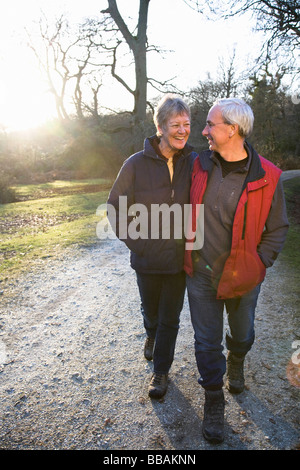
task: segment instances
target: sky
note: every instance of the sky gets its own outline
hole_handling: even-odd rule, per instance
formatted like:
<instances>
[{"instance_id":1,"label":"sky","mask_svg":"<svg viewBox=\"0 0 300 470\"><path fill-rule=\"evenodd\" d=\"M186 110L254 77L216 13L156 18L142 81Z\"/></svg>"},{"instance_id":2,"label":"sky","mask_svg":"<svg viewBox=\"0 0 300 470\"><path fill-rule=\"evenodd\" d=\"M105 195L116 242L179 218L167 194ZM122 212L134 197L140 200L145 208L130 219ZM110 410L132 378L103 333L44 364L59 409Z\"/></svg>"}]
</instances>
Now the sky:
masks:
<instances>
[{"instance_id":1,"label":"sky","mask_svg":"<svg viewBox=\"0 0 300 470\"><path fill-rule=\"evenodd\" d=\"M153 53L148 56L148 75L160 80L176 77L173 82L182 90L189 90L209 73L216 78L220 58L228 61L235 48L237 69L241 72L250 66L260 48L262 36L253 32L253 23L249 15L228 21L209 21L186 5L182 0L151 0L149 8L148 25L148 41L167 51L163 56ZM0 10L0 129L24 129L36 126L56 116L53 97L49 94L49 89L38 68L36 59L26 43L25 27L29 32L34 32L42 11L50 21L64 12L71 23L80 23L85 17L96 17L99 11L107 6L106 0L26 0L9 0ZM98 98L105 107L132 110L132 99L120 85L111 86L112 78L101 92ZM138 15L139 0L118 0L118 5L122 14L129 15L134 23ZM157 96L159 92L150 91L149 98Z\"/></svg>"}]
</instances>

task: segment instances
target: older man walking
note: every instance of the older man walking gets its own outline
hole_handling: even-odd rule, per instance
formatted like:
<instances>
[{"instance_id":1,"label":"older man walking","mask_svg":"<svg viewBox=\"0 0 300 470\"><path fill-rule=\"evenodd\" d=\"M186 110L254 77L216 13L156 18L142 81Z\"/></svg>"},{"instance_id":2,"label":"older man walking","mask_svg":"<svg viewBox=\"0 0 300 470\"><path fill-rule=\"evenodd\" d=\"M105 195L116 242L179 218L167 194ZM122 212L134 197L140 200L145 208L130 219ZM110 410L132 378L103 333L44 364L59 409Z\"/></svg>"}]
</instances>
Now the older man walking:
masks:
<instances>
[{"instance_id":1,"label":"older man walking","mask_svg":"<svg viewBox=\"0 0 300 470\"><path fill-rule=\"evenodd\" d=\"M228 316L229 330L226 335L227 356L227 387L231 393L241 393L244 388L244 360L254 341L254 324L255 310L261 285L268 267L272 266L284 243L288 228L288 223L282 186L280 179L281 171L269 161L259 155L246 140L252 130L254 118L251 108L241 99L230 98L218 100L208 113L206 125L202 133L208 139L209 149L198 156L194 163L190 196L193 216L192 225L196 226L196 206L204 203L204 242L201 249L191 249L191 239L185 254L185 267L189 302L195 337L195 354L200 377L199 382L205 390L203 433L205 438L215 444L224 440L224 408L223 377L226 371L226 359L223 353L223 310L225 305ZM203 226L196 229L203 232Z\"/></svg>"}]
</instances>

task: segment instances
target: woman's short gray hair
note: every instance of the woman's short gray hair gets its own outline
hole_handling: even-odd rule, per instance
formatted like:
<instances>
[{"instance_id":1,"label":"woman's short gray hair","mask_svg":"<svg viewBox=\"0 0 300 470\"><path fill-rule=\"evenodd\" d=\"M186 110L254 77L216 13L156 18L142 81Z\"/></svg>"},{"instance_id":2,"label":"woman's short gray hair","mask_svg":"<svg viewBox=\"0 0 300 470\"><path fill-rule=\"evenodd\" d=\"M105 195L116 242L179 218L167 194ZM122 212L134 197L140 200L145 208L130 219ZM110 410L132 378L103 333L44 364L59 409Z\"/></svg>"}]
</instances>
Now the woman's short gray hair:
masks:
<instances>
[{"instance_id":1,"label":"woman's short gray hair","mask_svg":"<svg viewBox=\"0 0 300 470\"><path fill-rule=\"evenodd\" d=\"M223 119L225 123L230 124L238 124L239 128L239 135L247 139L251 133L253 129L254 117L251 107L243 100L238 98L222 98L224 99L219 99L213 104L220 107Z\"/></svg>"},{"instance_id":2,"label":"woman's short gray hair","mask_svg":"<svg viewBox=\"0 0 300 470\"><path fill-rule=\"evenodd\" d=\"M156 108L154 115L154 122L157 129L158 129L158 126L164 130L168 121L172 116L176 115L180 115L187 114L189 118L191 118L191 114L189 106L185 102L185 101L176 95L172 94L167 94L161 99Z\"/></svg>"}]
</instances>

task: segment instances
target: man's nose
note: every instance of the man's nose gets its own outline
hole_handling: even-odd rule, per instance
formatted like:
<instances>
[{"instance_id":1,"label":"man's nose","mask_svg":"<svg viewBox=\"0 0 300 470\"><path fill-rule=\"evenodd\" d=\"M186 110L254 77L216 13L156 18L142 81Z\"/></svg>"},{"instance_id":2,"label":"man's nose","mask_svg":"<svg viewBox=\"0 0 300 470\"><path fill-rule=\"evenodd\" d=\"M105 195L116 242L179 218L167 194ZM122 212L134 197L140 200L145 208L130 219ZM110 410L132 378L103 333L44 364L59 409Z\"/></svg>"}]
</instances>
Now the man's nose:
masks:
<instances>
[{"instance_id":1,"label":"man's nose","mask_svg":"<svg viewBox=\"0 0 300 470\"><path fill-rule=\"evenodd\" d=\"M203 130L202 133L203 137L204 136L208 135L208 125L206 125Z\"/></svg>"}]
</instances>

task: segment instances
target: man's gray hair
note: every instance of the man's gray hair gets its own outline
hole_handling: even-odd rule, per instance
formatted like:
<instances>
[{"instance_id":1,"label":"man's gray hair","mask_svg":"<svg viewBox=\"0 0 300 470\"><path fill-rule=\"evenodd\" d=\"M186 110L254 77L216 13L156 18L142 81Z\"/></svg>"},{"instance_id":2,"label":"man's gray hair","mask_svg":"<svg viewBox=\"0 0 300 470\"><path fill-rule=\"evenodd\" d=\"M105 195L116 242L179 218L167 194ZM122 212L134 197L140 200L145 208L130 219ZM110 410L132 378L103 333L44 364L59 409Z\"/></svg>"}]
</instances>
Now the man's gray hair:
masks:
<instances>
[{"instance_id":1,"label":"man's gray hair","mask_svg":"<svg viewBox=\"0 0 300 470\"><path fill-rule=\"evenodd\" d=\"M244 100L237 98L222 98L224 99L219 99L213 104L220 107L223 119L225 123L230 124L238 124L239 128L239 135L247 139L251 133L253 129L254 117L253 112L251 108Z\"/></svg>"},{"instance_id":2,"label":"man's gray hair","mask_svg":"<svg viewBox=\"0 0 300 470\"><path fill-rule=\"evenodd\" d=\"M156 108L154 115L154 122L157 129L158 129L158 126L164 130L168 121L172 116L176 115L180 115L187 114L190 120L191 118L191 113L189 107L185 101L176 95L172 94L167 94L161 99Z\"/></svg>"}]
</instances>

